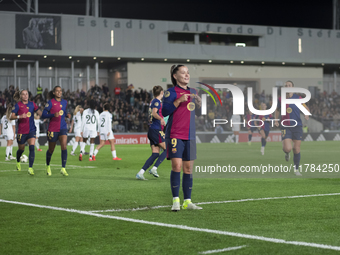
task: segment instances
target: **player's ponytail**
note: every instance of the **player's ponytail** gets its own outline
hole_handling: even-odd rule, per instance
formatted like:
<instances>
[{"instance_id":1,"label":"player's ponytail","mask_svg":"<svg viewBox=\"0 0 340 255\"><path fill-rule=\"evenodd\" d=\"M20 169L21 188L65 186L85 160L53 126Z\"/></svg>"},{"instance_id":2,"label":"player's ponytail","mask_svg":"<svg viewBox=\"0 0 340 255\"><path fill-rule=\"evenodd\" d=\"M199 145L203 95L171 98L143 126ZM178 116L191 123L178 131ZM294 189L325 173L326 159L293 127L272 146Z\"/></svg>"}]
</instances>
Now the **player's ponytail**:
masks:
<instances>
[{"instance_id":1,"label":"player's ponytail","mask_svg":"<svg viewBox=\"0 0 340 255\"><path fill-rule=\"evenodd\" d=\"M89 104L90 110L91 108L93 115L94 113L96 104L95 100L91 99L93 100L90 100Z\"/></svg>"},{"instance_id":2,"label":"player's ponytail","mask_svg":"<svg viewBox=\"0 0 340 255\"><path fill-rule=\"evenodd\" d=\"M51 99L55 98L54 91L55 93L55 89L59 87L60 88L62 88L58 85L56 86L52 89L52 90L48 92L47 97L47 99L51 100Z\"/></svg>"},{"instance_id":3,"label":"player's ponytail","mask_svg":"<svg viewBox=\"0 0 340 255\"><path fill-rule=\"evenodd\" d=\"M16 102L19 102L21 99L21 95L23 91L27 91L28 93L28 90L22 89L24 90L17 91L14 93L13 98Z\"/></svg>"},{"instance_id":4,"label":"player's ponytail","mask_svg":"<svg viewBox=\"0 0 340 255\"><path fill-rule=\"evenodd\" d=\"M173 74L175 74L178 70L180 67L185 66L183 65L173 65L170 70L170 74L172 83L175 87L177 85L177 81L176 80L173 76Z\"/></svg>"},{"instance_id":5,"label":"player's ponytail","mask_svg":"<svg viewBox=\"0 0 340 255\"><path fill-rule=\"evenodd\" d=\"M75 116L80 110L81 106L79 105L77 105L73 113Z\"/></svg>"},{"instance_id":6,"label":"player's ponytail","mask_svg":"<svg viewBox=\"0 0 340 255\"><path fill-rule=\"evenodd\" d=\"M6 116L7 120L10 120L10 117L12 113L12 105L9 105L7 108L6 112Z\"/></svg>"}]
</instances>

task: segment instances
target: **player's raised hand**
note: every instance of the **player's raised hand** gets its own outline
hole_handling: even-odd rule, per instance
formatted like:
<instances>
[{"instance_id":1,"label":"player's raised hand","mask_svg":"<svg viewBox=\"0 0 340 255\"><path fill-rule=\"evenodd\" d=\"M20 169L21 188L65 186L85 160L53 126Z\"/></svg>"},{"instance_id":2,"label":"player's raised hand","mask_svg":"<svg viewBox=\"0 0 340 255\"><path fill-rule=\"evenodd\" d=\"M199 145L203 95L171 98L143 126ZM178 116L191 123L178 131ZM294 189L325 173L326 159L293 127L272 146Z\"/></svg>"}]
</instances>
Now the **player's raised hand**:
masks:
<instances>
[{"instance_id":1,"label":"player's raised hand","mask_svg":"<svg viewBox=\"0 0 340 255\"><path fill-rule=\"evenodd\" d=\"M21 116L21 118L27 118L27 114L25 113L24 112Z\"/></svg>"},{"instance_id":2,"label":"player's raised hand","mask_svg":"<svg viewBox=\"0 0 340 255\"><path fill-rule=\"evenodd\" d=\"M274 125L277 127L279 127L279 122L276 120L275 119Z\"/></svg>"},{"instance_id":3,"label":"player's raised hand","mask_svg":"<svg viewBox=\"0 0 340 255\"><path fill-rule=\"evenodd\" d=\"M54 117L59 117L59 112L56 112L54 115Z\"/></svg>"},{"instance_id":4,"label":"player's raised hand","mask_svg":"<svg viewBox=\"0 0 340 255\"><path fill-rule=\"evenodd\" d=\"M161 125L163 126L167 125L166 124L163 118L161 120Z\"/></svg>"},{"instance_id":5,"label":"player's raised hand","mask_svg":"<svg viewBox=\"0 0 340 255\"><path fill-rule=\"evenodd\" d=\"M309 115L305 115L305 120L309 120Z\"/></svg>"}]
</instances>

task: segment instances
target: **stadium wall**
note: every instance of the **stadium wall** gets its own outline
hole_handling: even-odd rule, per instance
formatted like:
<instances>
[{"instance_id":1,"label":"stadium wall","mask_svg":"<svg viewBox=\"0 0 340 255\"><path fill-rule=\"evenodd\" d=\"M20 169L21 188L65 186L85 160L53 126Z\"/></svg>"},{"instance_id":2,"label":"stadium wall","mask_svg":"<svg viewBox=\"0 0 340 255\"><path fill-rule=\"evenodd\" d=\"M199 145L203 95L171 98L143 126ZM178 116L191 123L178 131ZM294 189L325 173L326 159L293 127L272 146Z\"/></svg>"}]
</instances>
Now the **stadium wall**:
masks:
<instances>
[{"instance_id":1,"label":"stadium wall","mask_svg":"<svg viewBox=\"0 0 340 255\"><path fill-rule=\"evenodd\" d=\"M320 63L340 64L340 53L338 46L340 39L340 31L334 30L261 26L188 22L160 21L126 19L102 18L95 18L91 16L59 15L44 14L32 15L38 17L54 17L61 20L61 30L58 34L61 44L60 49L34 49L16 48L16 33L20 38L22 31L17 32L16 15L28 15L23 13L7 12L0 12L0 24L7 24L0 27L0 53L12 54L75 56L137 58L160 59L169 58L178 59L205 60L203 59L219 60L280 62L301 63ZM197 37L201 34L209 34L209 33L233 35L252 36L259 36L258 47L240 47L210 44L201 44ZM179 43L173 43L168 41L168 34L174 32L195 34L195 40L193 44ZM301 46L299 49L299 41Z\"/></svg>"},{"instance_id":2,"label":"stadium wall","mask_svg":"<svg viewBox=\"0 0 340 255\"><path fill-rule=\"evenodd\" d=\"M285 81L292 80L296 87L300 87L308 89L309 86L313 86L322 89L323 69L321 68L309 67L286 67L264 66L243 66L203 64L194 64L182 63L188 66L191 78L191 86L196 87L195 83L204 81L205 80L214 80L218 83L225 83L239 81L241 85L243 80L253 80L258 82L257 92L264 90L266 94L272 94L272 88L276 86L283 86ZM167 88L167 84L171 84L170 71L171 63L137 63L129 62L127 67L128 73L128 84L132 84L136 87L142 87L151 90L156 85L160 85L165 89Z\"/></svg>"}]
</instances>

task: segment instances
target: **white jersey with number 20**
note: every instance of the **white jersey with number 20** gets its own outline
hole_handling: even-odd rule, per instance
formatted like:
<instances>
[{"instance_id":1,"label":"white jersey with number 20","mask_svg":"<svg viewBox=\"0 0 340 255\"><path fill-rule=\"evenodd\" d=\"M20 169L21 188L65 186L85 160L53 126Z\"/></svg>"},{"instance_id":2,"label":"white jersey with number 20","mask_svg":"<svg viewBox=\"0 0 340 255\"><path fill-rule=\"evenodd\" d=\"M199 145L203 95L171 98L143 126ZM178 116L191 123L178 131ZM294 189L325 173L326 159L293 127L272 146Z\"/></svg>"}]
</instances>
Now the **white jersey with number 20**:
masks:
<instances>
[{"instance_id":1,"label":"white jersey with number 20","mask_svg":"<svg viewBox=\"0 0 340 255\"><path fill-rule=\"evenodd\" d=\"M81 129L83 132L87 130L90 131L94 131L98 132L99 130L99 114L97 110L87 109L85 110L84 111L82 117L82 129Z\"/></svg>"}]
</instances>

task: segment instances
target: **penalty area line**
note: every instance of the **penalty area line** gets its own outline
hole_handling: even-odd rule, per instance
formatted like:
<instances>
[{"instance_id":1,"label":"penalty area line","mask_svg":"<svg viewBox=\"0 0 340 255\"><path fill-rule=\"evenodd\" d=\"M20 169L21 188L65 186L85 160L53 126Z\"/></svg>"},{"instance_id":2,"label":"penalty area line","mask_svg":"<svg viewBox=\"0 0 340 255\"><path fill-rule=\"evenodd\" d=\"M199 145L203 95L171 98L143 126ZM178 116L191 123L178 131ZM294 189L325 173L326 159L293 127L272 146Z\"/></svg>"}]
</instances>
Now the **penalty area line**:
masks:
<instances>
[{"instance_id":1,"label":"penalty area line","mask_svg":"<svg viewBox=\"0 0 340 255\"><path fill-rule=\"evenodd\" d=\"M198 205L219 204L228 203L249 202L254 201L271 200L286 199L303 198L312 197L333 196L340 195L340 193L330 193L326 194L321 194L301 195L290 196L278 197L256 198L243 199L235 200L220 201L204 202L198 202L194 204ZM116 212L133 211L148 210L153 209L157 209L171 207L170 205L159 205L161 206L143 207L139 208L117 209L97 210L89 211L94 213L99 212Z\"/></svg>"},{"instance_id":2,"label":"penalty area line","mask_svg":"<svg viewBox=\"0 0 340 255\"><path fill-rule=\"evenodd\" d=\"M324 249L340 251L340 246L336 246L321 244L305 242L297 241L288 241L283 239L279 239L260 236L239 233L226 231L209 229L203 228L192 227L183 225L179 225L157 222L136 219L117 216L106 215L79 210L73 209L50 206L40 205L36 204L13 201L11 201L0 199L0 202L27 206L53 210L60 211L70 212L100 218L114 219L123 221L143 224L164 227L185 230L215 234L242 238L275 243L286 244Z\"/></svg>"}]
</instances>

